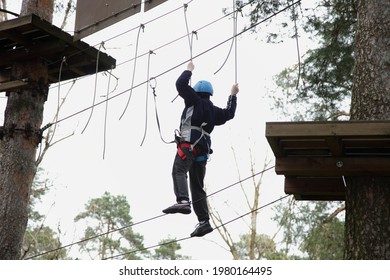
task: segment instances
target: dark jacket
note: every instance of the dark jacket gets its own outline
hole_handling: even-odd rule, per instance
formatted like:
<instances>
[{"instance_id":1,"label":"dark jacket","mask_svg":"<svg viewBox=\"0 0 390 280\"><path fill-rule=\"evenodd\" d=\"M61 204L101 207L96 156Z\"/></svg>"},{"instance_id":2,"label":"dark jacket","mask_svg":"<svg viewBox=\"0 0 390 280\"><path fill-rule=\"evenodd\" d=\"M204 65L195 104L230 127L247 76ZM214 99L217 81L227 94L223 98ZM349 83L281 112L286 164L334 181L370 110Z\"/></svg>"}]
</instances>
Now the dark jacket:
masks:
<instances>
[{"instance_id":1,"label":"dark jacket","mask_svg":"<svg viewBox=\"0 0 390 280\"><path fill-rule=\"evenodd\" d=\"M193 144L197 142L196 146L200 148L205 153L211 153L211 140L209 134L213 131L214 127L225 123L234 117L237 104L236 101L237 100L236 96L229 96L227 107L223 109L213 105L209 98L209 94L197 94L189 84L189 81L192 75L191 71L185 70L176 81L176 87L179 94L184 100L185 106L181 118L180 130L184 141ZM205 133L202 135L201 126Z\"/></svg>"}]
</instances>

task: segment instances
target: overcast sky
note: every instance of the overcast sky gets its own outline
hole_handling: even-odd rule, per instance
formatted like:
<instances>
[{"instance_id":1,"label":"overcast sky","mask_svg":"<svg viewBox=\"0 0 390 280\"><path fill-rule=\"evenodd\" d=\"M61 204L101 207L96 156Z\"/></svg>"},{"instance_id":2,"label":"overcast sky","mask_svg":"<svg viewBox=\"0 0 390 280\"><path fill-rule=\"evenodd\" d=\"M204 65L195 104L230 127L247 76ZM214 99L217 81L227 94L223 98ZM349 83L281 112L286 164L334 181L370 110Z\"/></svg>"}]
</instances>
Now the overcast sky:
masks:
<instances>
[{"instance_id":1,"label":"overcast sky","mask_svg":"<svg viewBox=\"0 0 390 280\"><path fill-rule=\"evenodd\" d=\"M46 223L54 228L61 227L61 241L63 245L81 239L85 225L73 221L74 217L84 209L84 205L89 199L99 197L106 191L114 195L125 195L131 207L131 213L134 223L161 214L161 210L175 202L171 177L171 170L176 146L164 144L160 139L155 121L153 97L149 89L148 109L146 113L146 100L147 84L133 90L129 106L123 118L119 120L129 96L127 92L109 101L108 110L105 158L103 161L104 126L105 104L95 108L90 122L84 133L81 133L87 122L90 110L60 123L55 136L56 140L75 134L50 149L41 166L54 185L39 209L47 215ZM238 80L240 87L236 117L224 126L216 128L212 135L214 153L208 165L205 182L209 193L219 190L239 180L238 171L243 178L251 175L250 158L254 159L256 172L261 171L266 157L274 164L273 155L265 139L265 122L279 119L267 97L275 87L272 77L283 69L297 62L295 41L291 39L277 45L266 45L261 40L263 35L272 28L263 24L257 34L247 32L238 38ZM84 39L87 43L95 45L105 40L105 52L116 58L118 67L112 72L119 80L111 79L111 90L116 89L110 96L127 91L131 86L134 61L126 62L134 57L138 29L106 42L110 38L180 6L185 2L177 0L171 0L148 12L136 15ZM222 64L228 54L230 41L194 60L193 84L200 79L211 80L215 93L212 100L216 106L225 107L234 79L234 51L220 72L213 74ZM157 78L156 92L163 138L172 141L174 129L178 128L183 101L179 98L171 102L176 95L175 81L185 68L185 64ZM195 214L187 215L171 215L134 227L134 231L143 235L145 247L156 245L162 239L169 237L183 238L188 236L195 228L197 221ZM139 37L139 54L145 53L186 34L184 8L145 26ZM181 243L182 249L179 253L197 259L232 259L220 237L216 231L203 238L194 238ZM232 10L232 1L217 1L195 0L188 5L187 16L190 31L195 30L223 16L222 9ZM156 51L150 58L150 77L155 76L189 59L190 55L188 40L184 38L176 43ZM227 221L249 211L239 184L210 198L211 205ZM77 81L72 88L59 117L61 119L92 105L95 83L95 75ZM232 36L233 23L230 17L199 31L193 42L193 56L199 54ZM276 176L272 169L266 172L261 190L260 204L264 205L284 195L282 176ZM52 121L57 107L57 93L64 97L70 88L70 83L64 82L60 86L53 84L45 108L44 124ZM277 228L270 220L272 209L268 207L260 213L258 232L273 235ZM134 84L146 82L148 55L138 58ZM97 74L96 102L104 100L107 93L108 75ZM228 226L235 238L248 231L245 219L233 222ZM247 18L239 16L239 32L247 24ZM6 102L4 93L0 93L0 110L4 110ZM242 185L249 193L253 184L250 179ZM140 146L144 134L146 115L148 122L146 138L144 144ZM70 20L66 30L72 31L74 21ZM9 6L11 10L18 12L19 8ZM79 247L75 246L72 255L76 254ZM233 148L238 162L238 169L235 162ZM301 52L306 48L303 44Z\"/></svg>"}]
</instances>

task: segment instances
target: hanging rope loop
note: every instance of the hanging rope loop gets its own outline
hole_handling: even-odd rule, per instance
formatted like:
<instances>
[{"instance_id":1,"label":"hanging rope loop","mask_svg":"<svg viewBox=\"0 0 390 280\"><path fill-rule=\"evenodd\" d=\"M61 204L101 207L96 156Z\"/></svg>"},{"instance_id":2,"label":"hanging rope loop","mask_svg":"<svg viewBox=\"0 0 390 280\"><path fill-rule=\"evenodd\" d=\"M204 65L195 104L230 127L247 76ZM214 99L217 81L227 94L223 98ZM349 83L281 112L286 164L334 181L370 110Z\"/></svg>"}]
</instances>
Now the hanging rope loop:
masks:
<instances>
[{"instance_id":1,"label":"hanging rope loop","mask_svg":"<svg viewBox=\"0 0 390 280\"><path fill-rule=\"evenodd\" d=\"M131 86L129 96L125 107L119 119L120 121L126 112L130 102L132 96L132 92L134 87L135 74L137 65L138 51L141 29L144 33L145 26L144 24L140 24L136 40L136 44L134 58L134 62L132 78Z\"/></svg>"},{"instance_id":2,"label":"hanging rope loop","mask_svg":"<svg viewBox=\"0 0 390 280\"><path fill-rule=\"evenodd\" d=\"M186 3L182 6L184 6L184 15L186 30L186 32L188 40L190 55L190 61L194 60L193 59L193 41L194 35L198 40L198 35L197 31L194 31L190 32L188 23L187 14L188 3ZM172 103L177 99L179 95L177 94L173 99L171 102ZM191 78L189 82L191 86Z\"/></svg>"},{"instance_id":3,"label":"hanging rope loop","mask_svg":"<svg viewBox=\"0 0 390 280\"><path fill-rule=\"evenodd\" d=\"M162 135L161 126L158 112L157 103L157 93L156 95L157 79L154 77L153 77L148 80L149 85L152 90L153 94L154 102L155 116L158 129L160 137L163 143L168 144L175 143L175 140L171 141L166 141Z\"/></svg>"},{"instance_id":4,"label":"hanging rope loop","mask_svg":"<svg viewBox=\"0 0 390 280\"><path fill-rule=\"evenodd\" d=\"M147 80L146 78L147 83L146 92L145 111L145 122L143 139L142 140L140 146L142 146L146 138L147 131L148 125L148 105L149 93L149 89L148 85L150 85L150 65L151 55L154 54L156 54L151 50L150 49L148 54L147 71Z\"/></svg>"},{"instance_id":5,"label":"hanging rope loop","mask_svg":"<svg viewBox=\"0 0 390 280\"><path fill-rule=\"evenodd\" d=\"M149 79L149 85L153 92L153 95L156 96L156 95L157 79L154 77L153 77Z\"/></svg>"},{"instance_id":6,"label":"hanging rope loop","mask_svg":"<svg viewBox=\"0 0 390 280\"><path fill-rule=\"evenodd\" d=\"M190 53L190 57L191 61L193 57L193 53L192 50L193 48L191 35L189 35L194 33L192 32L191 34L189 31L189 27L188 23L187 14L188 4L186 3L182 6L184 6L184 16L186 29L189 46Z\"/></svg>"},{"instance_id":7,"label":"hanging rope loop","mask_svg":"<svg viewBox=\"0 0 390 280\"><path fill-rule=\"evenodd\" d=\"M96 66L95 80L93 98L93 102L91 107L91 111L89 117L85 126L81 133L83 134L88 126L93 114L95 105L97 88L98 76L99 70L98 72L99 66L100 54L102 46L104 49L104 42L102 41L100 45L97 53Z\"/></svg>"},{"instance_id":8,"label":"hanging rope loop","mask_svg":"<svg viewBox=\"0 0 390 280\"><path fill-rule=\"evenodd\" d=\"M103 139L103 160L105 159L106 145L107 139L106 141L107 135L107 122L109 97L110 93L111 78L112 76L113 67L112 65L109 74L107 89L106 95L106 99L104 119ZM116 78L115 75L114 77Z\"/></svg>"},{"instance_id":9,"label":"hanging rope loop","mask_svg":"<svg viewBox=\"0 0 390 280\"><path fill-rule=\"evenodd\" d=\"M224 61L218 70L214 72L214 76L216 74L224 67L230 56L234 45L234 80L237 85L237 83L238 77L237 79L238 73L238 61L237 57L238 57L237 37L238 13L241 13L242 16L242 9L241 7L237 8L235 0L233 0L233 13L232 11L233 17L233 35L231 40L231 44L227 55Z\"/></svg>"},{"instance_id":10,"label":"hanging rope loop","mask_svg":"<svg viewBox=\"0 0 390 280\"><path fill-rule=\"evenodd\" d=\"M236 9L236 4L235 0L233 0L233 7L236 11L234 14L233 33L234 42L235 50L234 69L235 72L234 75L235 84L237 84L238 76L238 54L237 37L237 33L238 17L239 9Z\"/></svg>"}]
</instances>

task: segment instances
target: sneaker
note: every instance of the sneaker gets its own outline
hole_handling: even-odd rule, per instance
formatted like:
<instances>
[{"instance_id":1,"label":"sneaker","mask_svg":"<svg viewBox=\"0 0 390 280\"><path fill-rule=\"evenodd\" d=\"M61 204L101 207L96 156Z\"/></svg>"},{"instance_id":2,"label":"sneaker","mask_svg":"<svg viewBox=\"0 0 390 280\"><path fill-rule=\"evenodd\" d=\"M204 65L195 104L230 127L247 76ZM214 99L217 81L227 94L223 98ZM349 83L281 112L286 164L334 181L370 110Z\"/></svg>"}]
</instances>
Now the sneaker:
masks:
<instances>
[{"instance_id":1,"label":"sneaker","mask_svg":"<svg viewBox=\"0 0 390 280\"><path fill-rule=\"evenodd\" d=\"M201 237L213 231L213 229L210 224L209 221L201 221L198 225L194 232L191 233L191 237Z\"/></svg>"},{"instance_id":2,"label":"sneaker","mask_svg":"<svg viewBox=\"0 0 390 280\"><path fill-rule=\"evenodd\" d=\"M191 213L191 209L190 202L186 201L181 201L183 202L177 203L161 211L164 213L167 214L173 214L178 213L185 214L189 214Z\"/></svg>"}]
</instances>

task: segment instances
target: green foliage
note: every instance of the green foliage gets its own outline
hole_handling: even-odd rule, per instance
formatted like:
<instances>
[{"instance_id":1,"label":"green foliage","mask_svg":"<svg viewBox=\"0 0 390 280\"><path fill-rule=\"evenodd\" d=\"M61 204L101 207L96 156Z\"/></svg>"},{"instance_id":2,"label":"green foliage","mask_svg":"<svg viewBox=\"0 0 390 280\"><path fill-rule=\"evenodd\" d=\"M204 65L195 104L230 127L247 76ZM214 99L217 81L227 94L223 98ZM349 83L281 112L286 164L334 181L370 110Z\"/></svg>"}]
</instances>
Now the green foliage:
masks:
<instances>
[{"instance_id":1,"label":"green foliage","mask_svg":"<svg viewBox=\"0 0 390 280\"><path fill-rule=\"evenodd\" d=\"M300 5L290 9L289 21L283 22L279 26L286 31L267 35L267 41L281 41L286 34L290 34L299 41L301 32L305 32L305 36L317 43L317 47L308 51L303 57L303 61L284 70L274 79L281 92L273 94L276 108L282 110L286 116L298 121L307 120L336 120L342 118L348 118L348 114L352 89L352 70L354 63L353 46L357 13L356 0L318 0L311 3L311 7ZM280 205L276 210L275 219L283 230L283 245L282 252L290 258L328 259L341 259L343 255L344 241L344 222L336 218L328 220L326 214L335 204L324 202L301 202L297 203L291 200L288 205ZM268 0L264 1L254 1L251 5L250 20L252 25L260 20L293 2L288 0Z\"/></svg>"},{"instance_id":2,"label":"green foliage","mask_svg":"<svg viewBox=\"0 0 390 280\"><path fill-rule=\"evenodd\" d=\"M269 260L276 260L285 259L285 256L281 253L277 251L276 245L273 239L268 236L264 234L257 234L254 241L255 247L255 259L258 260L266 259ZM251 239L250 234L244 234L240 236L240 241L235 243L235 247L237 248L237 252L240 260L249 260L250 258L249 254L249 250Z\"/></svg>"},{"instance_id":3,"label":"green foliage","mask_svg":"<svg viewBox=\"0 0 390 280\"><path fill-rule=\"evenodd\" d=\"M295 120L335 120L348 115L352 86L352 70L354 62L353 45L357 13L356 6L356 0L317 0L309 7L297 6L290 10L289 20L280 24L284 32L272 33L266 41L280 41L286 36L295 38L306 37L318 43L318 47L310 50L304 55L303 61L286 69L277 76L275 82L280 89L280 93L273 93L276 108L281 110ZM267 1L254 1L250 15L251 24L261 19L292 3L294 1L282 0L278 1L271 0ZM302 31L306 36L300 36Z\"/></svg>"},{"instance_id":4,"label":"green foliage","mask_svg":"<svg viewBox=\"0 0 390 280\"><path fill-rule=\"evenodd\" d=\"M87 225L82 239L87 241L80 244L80 251L87 253L92 259L97 258L102 259L117 255L123 254L122 258L131 259L141 259L141 257L160 260L165 259L173 260L186 259L190 258L176 253L182 247L172 238L165 239L160 242L160 246L152 254L145 249L143 245L143 237L131 229L132 219L130 215L130 206L124 196L114 196L106 192L99 198L91 199L85 206L85 210L75 217L75 222L84 221ZM35 260L69 259L66 248L58 249L62 246L58 233L49 227L43 225L45 217L35 209L36 205L41 202L43 196L46 195L52 185L48 179L41 179L44 177L43 170L39 169L33 182L32 191L29 208L29 222L23 242L22 251L22 258L27 258L35 256ZM140 251L141 253L131 252L133 251Z\"/></svg>"},{"instance_id":5,"label":"green foliage","mask_svg":"<svg viewBox=\"0 0 390 280\"><path fill-rule=\"evenodd\" d=\"M302 81L296 91L296 101L303 101L309 97L313 99L312 108L307 108L308 118L316 120L333 120L340 116L340 112L348 110L352 87L352 70L354 62L353 53L353 43L355 31L356 13L356 8L353 1L320 1L319 5L307 19L304 30L315 35L320 45L318 48L308 51L302 64L300 77Z\"/></svg>"},{"instance_id":6,"label":"green foliage","mask_svg":"<svg viewBox=\"0 0 390 280\"><path fill-rule=\"evenodd\" d=\"M41 203L43 195L46 195L52 185L49 179L44 178L43 169L39 168L33 181L28 210L29 220L24 237L21 256L25 258L38 255L52 250L61 247L61 243L56 232L49 227L43 225L44 219L45 217L40 213L34 209L37 203ZM44 254L34 259L44 260L63 259L67 259L67 251L64 249L60 249L47 254Z\"/></svg>"},{"instance_id":7,"label":"green foliage","mask_svg":"<svg viewBox=\"0 0 390 280\"><path fill-rule=\"evenodd\" d=\"M282 35L287 37L291 37L295 36L295 31L290 27L294 26L294 19L297 18L297 10L296 6L293 6L292 9L288 10L282 14L286 15L282 17L272 18L268 19L262 26L272 26L273 27L271 31L268 32L266 28L261 29L262 36L266 39L267 43L278 43L283 41ZM247 16L249 17L250 22L250 26L254 26L259 22L272 15L278 13L282 9L296 1L288 0L265 0L263 1L250 1L249 8L250 6L250 12ZM246 5L248 1L237 0L236 2L237 7L242 7ZM260 31L258 29L254 29L250 29L254 32ZM279 26L274 23L277 22Z\"/></svg>"},{"instance_id":8,"label":"green foliage","mask_svg":"<svg viewBox=\"0 0 390 280\"><path fill-rule=\"evenodd\" d=\"M47 252L51 251L62 246L60 241L55 232L50 228L46 226L40 227L28 228L25 234L23 242L23 253L22 258L25 257L38 256L33 259L38 260L60 260L67 259L67 253L65 249L61 249L39 256L41 254Z\"/></svg>"},{"instance_id":9,"label":"green foliage","mask_svg":"<svg viewBox=\"0 0 390 280\"><path fill-rule=\"evenodd\" d=\"M42 168L38 168L32 185L30 199L28 207L29 217L29 221L30 225L40 223L43 219L44 218L38 211L34 210L34 208L36 204L41 202L42 197L49 191L49 189L52 185L52 184L49 179L46 178L42 179L43 175L44 176L43 172L44 172Z\"/></svg>"},{"instance_id":10,"label":"green foliage","mask_svg":"<svg viewBox=\"0 0 390 280\"><path fill-rule=\"evenodd\" d=\"M175 238L168 238L160 241L159 244L160 245L157 249L156 248L154 254L150 257L154 260L186 260L190 259L189 257L178 254L176 252L181 249L181 244L177 243Z\"/></svg>"},{"instance_id":11,"label":"green foliage","mask_svg":"<svg viewBox=\"0 0 390 280\"><path fill-rule=\"evenodd\" d=\"M85 211L76 216L74 220L78 222L82 220L88 225L85 230L83 240L87 240L80 245L80 252L87 252L92 259L104 259L118 255L123 259L141 259L140 255L135 251L139 250L145 254L143 243L143 237L139 234L134 232L130 226L132 223L132 218L130 215L130 206L127 201L125 196L120 195L114 196L107 192L105 192L102 197L98 198L92 199L85 205Z\"/></svg>"},{"instance_id":12,"label":"green foliage","mask_svg":"<svg viewBox=\"0 0 390 280\"><path fill-rule=\"evenodd\" d=\"M275 207L275 215L274 219L280 226L283 232L283 237L282 242L284 245L282 250L288 258L301 258L335 260L342 259L344 247L344 221L335 217L328 219L329 215L328 213L337 206L337 203L321 202L298 202L291 198L288 204L280 204Z\"/></svg>"},{"instance_id":13,"label":"green foliage","mask_svg":"<svg viewBox=\"0 0 390 280\"><path fill-rule=\"evenodd\" d=\"M314 228L309 233L306 239L301 246L302 251L306 252L311 260L339 260L343 259L344 243L344 222L337 219L333 219L326 223L318 225Z\"/></svg>"}]
</instances>

